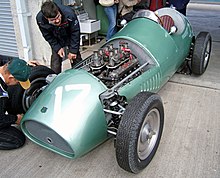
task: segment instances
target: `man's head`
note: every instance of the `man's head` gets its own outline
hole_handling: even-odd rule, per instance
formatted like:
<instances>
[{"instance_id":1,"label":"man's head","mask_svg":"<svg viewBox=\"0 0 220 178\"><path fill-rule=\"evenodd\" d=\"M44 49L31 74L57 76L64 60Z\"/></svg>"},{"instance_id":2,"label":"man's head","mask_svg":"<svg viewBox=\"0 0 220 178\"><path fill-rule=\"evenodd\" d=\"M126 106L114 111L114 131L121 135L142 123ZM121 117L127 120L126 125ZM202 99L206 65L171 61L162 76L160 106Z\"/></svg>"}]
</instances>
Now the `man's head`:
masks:
<instances>
[{"instance_id":1,"label":"man's head","mask_svg":"<svg viewBox=\"0 0 220 178\"><path fill-rule=\"evenodd\" d=\"M47 19L49 23L54 25L59 26L61 24L61 20L62 16L57 5L53 2L49 0L47 0L47 1L43 3L41 7L41 11L46 19Z\"/></svg>"},{"instance_id":2,"label":"man's head","mask_svg":"<svg viewBox=\"0 0 220 178\"><path fill-rule=\"evenodd\" d=\"M23 60L17 58L11 61L6 64L5 63L6 68L5 73L9 72L7 79L6 84L10 85L14 85L18 83L19 82L21 86L25 89L28 89L30 87L30 83L29 78L31 70L30 66Z\"/></svg>"}]
</instances>

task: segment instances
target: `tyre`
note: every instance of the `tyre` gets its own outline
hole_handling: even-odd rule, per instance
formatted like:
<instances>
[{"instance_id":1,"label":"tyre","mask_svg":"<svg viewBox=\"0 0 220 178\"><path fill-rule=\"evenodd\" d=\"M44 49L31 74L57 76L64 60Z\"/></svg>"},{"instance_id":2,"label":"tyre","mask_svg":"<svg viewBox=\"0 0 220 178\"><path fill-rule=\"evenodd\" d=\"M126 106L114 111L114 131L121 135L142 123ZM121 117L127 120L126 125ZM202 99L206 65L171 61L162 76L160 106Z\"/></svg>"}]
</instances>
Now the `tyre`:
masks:
<instances>
[{"instance_id":1,"label":"tyre","mask_svg":"<svg viewBox=\"0 0 220 178\"><path fill-rule=\"evenodd\" d=\"M24 113L29 109L32 104L41 93L44 89L44 85L45 86L47 85L46 78L42 77L40 78L36 78L36 79L31 81L31 87L23 92L22 97L21 104L22 102L22 110L23 108Z\"/></svg>"},{"instance_id":2,"label":"tyre","mask_svg":"<svg viewBox=\"0 0 220 178\"><path fill-rule=\"evenodd\" d=\"M202 75L205 71L208 65L211 52L212 41L211 36L208 32L200 32L196 38L195 42L194 47L193 53L191 66L192 68L192 72L197 75Z\"/></svg>"},{"instance_id":3,"label":"tyre","mask_svg":"<svg viewBox=\"0 0 220 178\"><path fill-rule=\"evenodd\" d=\"M164 120L164 111L162 102L159 95L157 94L146 92L142 92L135 96L133 100L129 103L121 120L116 137L116 158L118 163L121 168L129 172L137 173L144 169L150 162L155 154L157 149L158 148L162 133Z\"/></svg>"},{"instance_id":4,"label":"tyre","mask_svg":"<svg viewBox=\"0 0 220 178\"><path fill-rule=\"evenodd\" d=\"M46 83L45 78L50 74L55 74L55 72L51 69L45 66L41 65L30 68L32 69L31 70L31 74L29 78L30 82L31 82L31 86L28 90L24 90L18 83L18 85L10 86L8 88L9 99L6 105L7 105L7 112L10 114L16 115L17 114L25 113L28 108L30 107L30 102L31 104L34 100L34 98L31 98L29 97L33 94L30 92L35 92L35 97L37 96L36 93L36 82L38 85L38 89L44 85L46 85ZM39 81L41 81L41 84L39 84ZM29 100L29 102L25 101L28 100ZM28 105L25 104L29 103L28 104ZM35 81L37 80L38 82ZM30 101L31 99L31 103Z\"/></svg>"}]
</instances>

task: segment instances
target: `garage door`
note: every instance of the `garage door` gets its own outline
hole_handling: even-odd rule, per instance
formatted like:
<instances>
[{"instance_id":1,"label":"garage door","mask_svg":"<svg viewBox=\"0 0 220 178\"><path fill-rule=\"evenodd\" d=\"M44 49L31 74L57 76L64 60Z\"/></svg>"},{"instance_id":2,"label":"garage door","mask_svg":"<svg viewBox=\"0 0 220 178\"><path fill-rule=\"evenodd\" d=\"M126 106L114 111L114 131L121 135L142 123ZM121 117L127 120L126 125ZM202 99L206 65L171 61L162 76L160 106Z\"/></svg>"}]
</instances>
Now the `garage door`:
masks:
<instances>
[{"instance_id":1,"label":"garage door","mask_svg":"<svg viewBox=\"0 0 220 178\"><path fill-rule=\"evenodd\" d=\"M15 35L14 27L12 17L11 9L9 0L0 0L0 55L2 55L14 57L18 57L18 52L16 40Z\"/></svg>"}]
</instances>

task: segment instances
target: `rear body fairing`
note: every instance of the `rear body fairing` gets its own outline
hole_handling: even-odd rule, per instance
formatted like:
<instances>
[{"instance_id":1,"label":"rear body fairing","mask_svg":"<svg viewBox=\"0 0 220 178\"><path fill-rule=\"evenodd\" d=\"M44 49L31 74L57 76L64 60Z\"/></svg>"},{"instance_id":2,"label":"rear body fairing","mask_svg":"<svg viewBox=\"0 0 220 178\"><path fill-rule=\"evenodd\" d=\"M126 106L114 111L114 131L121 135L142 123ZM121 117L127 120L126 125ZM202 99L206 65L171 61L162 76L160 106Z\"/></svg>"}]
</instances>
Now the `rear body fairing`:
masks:
<instances>
[{"instance_id":1,"label":"rear body fairing","mask_svg":"<svg viewBox=\"0 0 220 178\"><path fill-rule=\"evenodd\" d=\"M161 84L165 84L178 69L185 60L189 53L192 41L193 35L192 29L187 19L185 19L184 29L181 34L175 34L170 35L163 27L154 21L144 18L138 18L134 19L130 22L113 37L108 43L111 43L117 40L120 41L127 40L140 46L151 58L155 64L159 66L161 74Z\"/></svg>"},{"instance_id":2,"label":"rear body fairing","mask_svg":"<svg viewBox=\"0 0 220 178\"><path fill-rule=\"evenodd\" d=\"M75 158L81 156L108 138L106 121L102 106L99 100L99 94L106 89L104 85L91 75L82 70L67 70L56 77L54 80L36 100L33 105L29 109L22 120L21 127L26 136L34 142L46 148L54 151L69 158Z\"/></svg>"},{"instance_id":3,"label":"rear body fairing","mask_svg":"<svg viewBox=\"0 0 220 178\"><path fill-rule=\"evenodd\" d=\"M173 75L183 63L189 54L190 49L193 37L194 36L192 30L191 26L188 21L188 20L183 17L184 21L184 27L181 33L175 34L170 35L163 27L154 21L144 18L140 18L134 19L130 22L113 37L107 44L116 43L128 42L134 54L140 58L140 63L148 62L153 66L139 77L133 80L123 87L119 89L119 94L125 96L129 100L133 98L137 93L144 91L158 92L158 91Z\"/></svg>"}]
</instances>

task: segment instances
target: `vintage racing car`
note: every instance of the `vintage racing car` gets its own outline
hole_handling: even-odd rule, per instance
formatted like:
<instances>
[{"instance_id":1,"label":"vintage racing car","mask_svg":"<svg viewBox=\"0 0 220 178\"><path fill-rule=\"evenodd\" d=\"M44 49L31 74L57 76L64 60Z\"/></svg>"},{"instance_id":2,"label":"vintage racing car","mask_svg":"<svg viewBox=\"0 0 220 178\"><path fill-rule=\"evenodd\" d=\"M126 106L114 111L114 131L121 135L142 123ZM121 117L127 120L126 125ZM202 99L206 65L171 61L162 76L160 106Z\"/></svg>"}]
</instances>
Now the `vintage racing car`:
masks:
<instances>
[{"instance_id":1,"label":"vintage racing car","mask_svg":"<svg viewBox=\"0 0 220 178\"><path fill-rule=\"evenodd\" d=\"M115 35L99 49L72 69L68 69L58 75L54 75L52 70L44 66L33 67L31 77L32 85L30 89L23 91L21 89L13 90L13 100L19 101L10 108L14 108L10 112L26 112L22 120L21 125L22 130L29 139L45 148L55 152L63 156L74 159L82 156L90 151L108 139L114 136L115 142L116 158L119 166L125 170L133 173L137 173L144 169L150 162L155 154L161 138L164 121L164 113L163 104L160 97L157 93L161 88L172 76L177 71L186 66L196 75L202 75L208 66L211 50L211 37L209 33L205 32L201 32L195 37L189 22L184 16L175 10L170 8L163 8L154 12L147 10L142 10L137 12L132 20L128 23Z\"/></svg>"}]
</instances>

